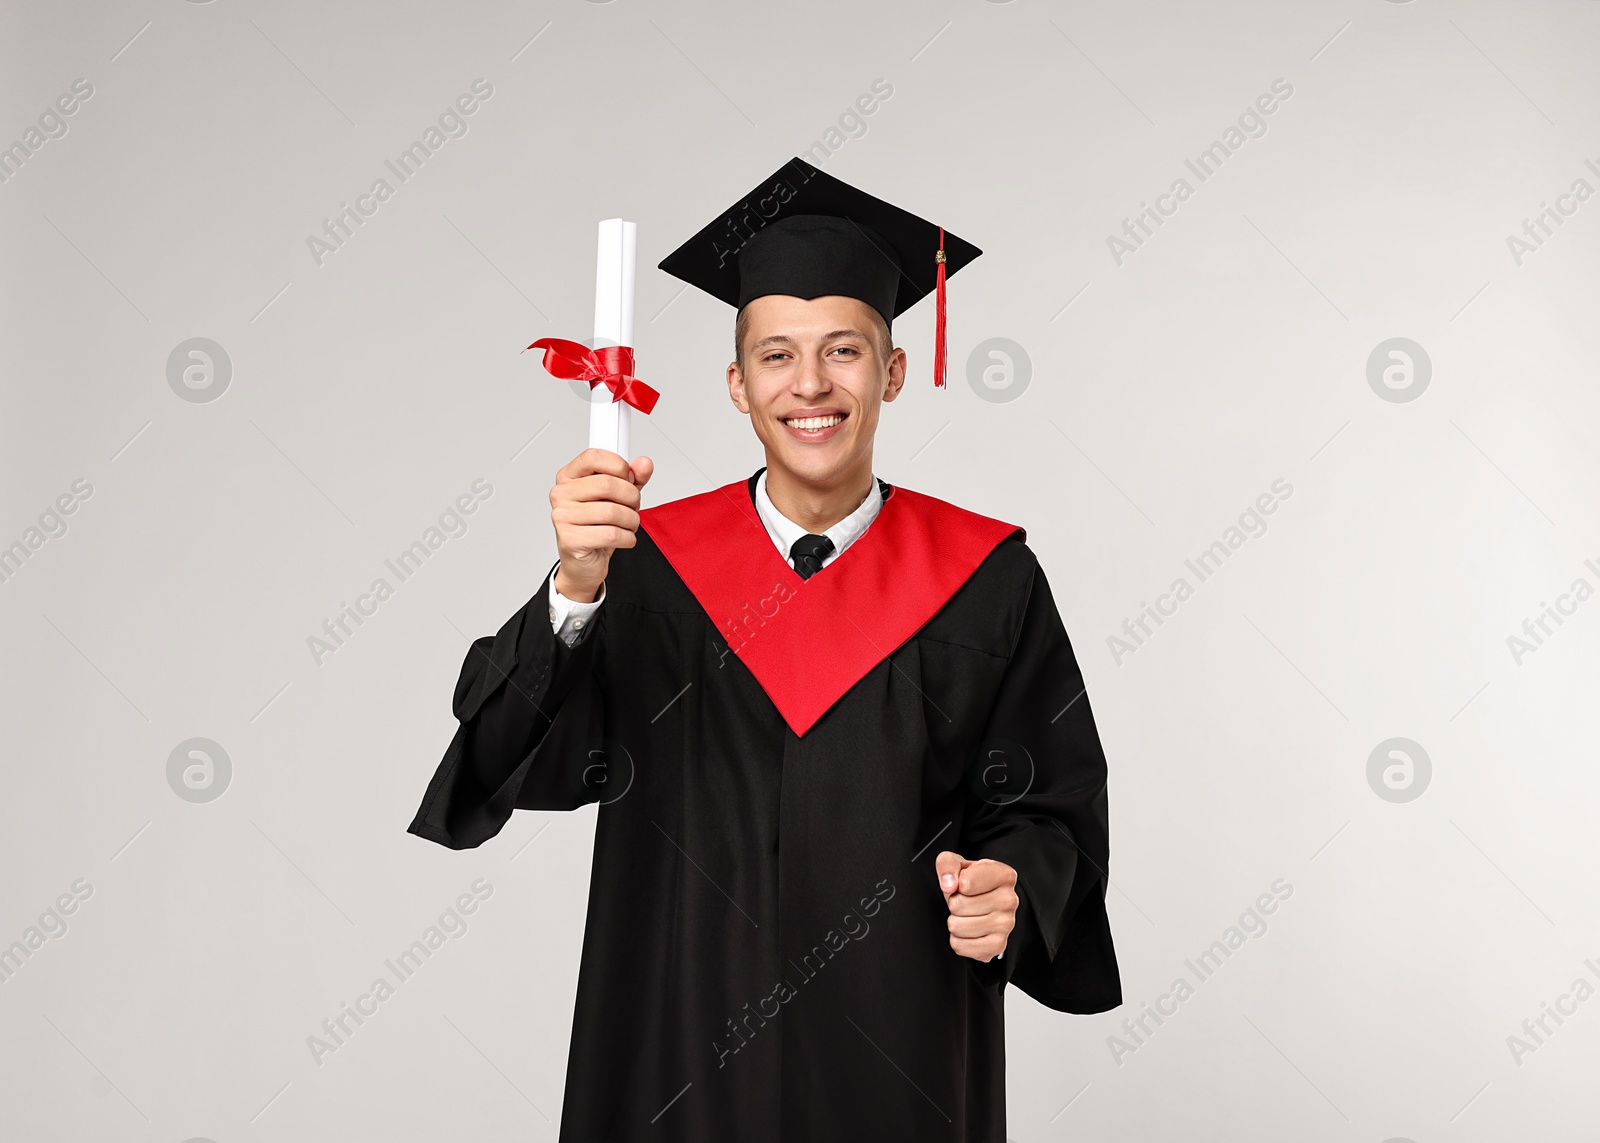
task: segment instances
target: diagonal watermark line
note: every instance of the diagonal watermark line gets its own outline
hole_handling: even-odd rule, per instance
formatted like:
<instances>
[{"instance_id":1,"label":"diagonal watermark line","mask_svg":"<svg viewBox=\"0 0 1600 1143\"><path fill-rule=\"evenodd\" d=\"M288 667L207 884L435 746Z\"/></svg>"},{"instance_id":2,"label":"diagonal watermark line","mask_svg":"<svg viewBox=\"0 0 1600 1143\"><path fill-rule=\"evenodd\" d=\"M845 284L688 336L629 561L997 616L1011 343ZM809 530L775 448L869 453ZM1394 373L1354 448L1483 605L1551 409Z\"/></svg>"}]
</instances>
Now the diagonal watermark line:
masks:
<instances>
[{"instance_id":1,"label":"diagonal watermark line","mask_svg":"<svg viewBox=\"0 0 1600 1143\"><path fill-rule=\"evenodd\" d=\"M1071 1107L1088 1089L1092 1084L1087 1081L1072 1098L1048 1121L1052 1123L1057 1119Z\"/></svg>"},{"instance_id":2,"label":"diagonal watermark line","mask_svg":"<svg viewBox=\"0 0 1600 1143\"><path fill-rule=\"evenodd\" d=\"M1131 906L1153 927L1159 927L1154 921L1131 897L1122 886L1107 876L1107 884L1116 889Z\"/></svg>"},{"instance_id":3,"label":"diagonal watermark line","mask_svg":"<svg viewBox=\"0 0 1600 1143\"><path fill-rule=\"evenodd\" d=\"M128 841L113 854L110 860L115 861L144 831L152 823L148 820Z\"/></svg>"},{"instance_id":4,"label":"diagonal watermark line","mask_svg":"<svg viewBox=\"0 0 1600 1143\"><path fill-rule=\"evenodd\" d=\"M1074 703L1086 693L1086 687L1078 692L1062 709L1057 715L1052 718L1051 724L1054 724Z\"/></svg>"},{"instance_id":5,"label":"diagonal watermark line","mask_svg":"<svg viewBox=\"0 0 1600 1143\"><path fill-rule=\"evenodd\" d=\"M1128 495L1119 485L1109 477L1081 447L1076 444L1051 417L1050 423L1108 483L1152 526L1155 526L1154 522Z\"/></svg>"},{"instance_id":6,"label":"diagonal watermark line","mask_svg":"<svg viewBox=\"0 0 1600 1143\"><path fill-rule=\"evenodd\" d=\"M1453 324L1470 305L1488 288L1492 280L1487 281L1476 291L1469 298L1456 312L1449 320L1447 324Z\"/></svg>"},{"instance_id":7,"label":"diagonal watermark line","mask_svg":"<svg viewBox=\"0 0 1600 1143\"><path fill-rule=\"evenodd\" d=\"M1352 422L1347 420L1326 442L1313 453L1309 459L1314 461L1318 455L1328 447L1344 430Z\"/></svg>"},{"instance_id":8,"label":"diagonal watermark line","mask_svg":"<svg viewBox=\"0 0 1600 1143\"><path fill-rule=\"evenodd\" d=\"M547 421L528 441L524 443L510 459L510 461L514 461L548 428L554 421Z\"/></svg>"},{"instance_id":9,"label":"diagonal watermark line","mask_svg":"<svg viewBox=\"0 0 1600 1143\"><path fill-rule=\"evenodd\" d=\"M1508 83L1552 126L1557 126L1554 122L1498 64L1474 41L1453 20L1449 20L1451 24Z\"/></svg>"},{"instance_id":10,"label":"diagonal watermark line","mask_svg":"<svg viewBox=\"0 0 1600 1143\"><path fill-rule=\"evenodd\" d=\"M904 1078L949 1122L953 1122L938 1104L900 1068L891 1057L846 1014L845 1018Z\"/></svg>"},{"instance_id":11,"label":"diagonal watermark line","mask_svg":"<svg viewBox=\"0 0 1600 1143\"><path fill-rule=\"evenodd\" d=\"M319 94L354 128L359 129L354 121L295 63L254 21L250 20L251 24L262 36Z\"/></svg>"},{"instance_id":12,"label":"diagonal watermark line","mask_svg":"<svg viewBox=\"0 0 1600 1143\"><path fill-rule=\"evenodd\" d=\"M1153 127L1157 126L1151 118L1112 80L1110 76L1089 57L1054 20L1049 20L1051 24L1067 41L1106 81L1137 112Z\"/></svg>"},{"instance_id":13,"label":"diagonal watermark line","mask_svg":"<svg viewBox=\"0 0 1600 1143\"><path fill-rule=\"evenodd\" d=\"M954 20L946 22L910 59L910 62L914 62L918 58L950 27Z\"/></svg>"},{"instance_id":14,"label":"diagonal watermark line","mask_svg":"<svg viewBox=\"0 0 1600 1143\"><path fill-rule=\"evenodd\" d=\"M1309 860L1314 861L1348 826L1353 819L1347 819L1334 833L1329 839L1312 854Z\"/></svg>"},{"instance_id":15,"label":"diagonal watermark line","mask_svg":"<svg viewBox=\"0 0 1600 1143\"><path fill-rule=\"evenodd\" d=\"M651 24L684 59L715 90L754 128L759 126L706 74L653 20L649 20Z\"/></svg>"},{"instance_id":16,"label":"diagonal watermark line","mask_svg":"<svg viewBox=\"0 0 1600 1143\"><path fill-rule=\"evenodd\" d=\"M117 1086L93 1060L74 1042L48 1017L41 1014L42 1017L95 1071L144 1118L147 1123L153 1122L131 1099L121 1088Z\"/></svg>"},{"instance_id":17,"label":"diagonal watermark line","mask_svg":"<svg viewBox=\"0 0 1600 1143\"><path fill-rule=\"evenodd\" d=\"M153 21L147 21L123 46L111 57L109 62L115 62L153 23Z\"/></svg>"},{"instance_id":18,"label":"diagonal watermark line","mask_svg":"<svg viewBox=\"0 0 1600 1143\"><path fill-rule=\"evenodd\" d=\"M1486 681L1446 722L1453 723L1471 704L1491 683Z\"/></svg>"},{"instance_id":19,"label":"diagonal watermark line","mask_svg":"<svg viewBox=\"0 0 1600 1143\"><path fill-rule=\"evenodd\" d=\"M652 324L657 320L686 292L689 286L686 282L657 312L650 320Z\"/></svg>"},{"instance_id":20,"label":"diagonal watermark line","mask_svg":"<svg viewBox=\"0 0 1600 1143\"><path fill-rule=\"evenodd\" d=\"M1471 839L1453 819L1448 819L1451 823L1461 834L1506 881L1521 896L1551 925L1555 928L1555 922L1500 868L1476 842Z\"/></svg>"},{"instance_id":21,"label":"diagonal watermark line","mask_svg":"<svg viewBox=\"0 0 1600 1143\"><path fill-rule=\"evenodd\" d=\"M692 1086L692 1080L691 1083L687 1084L652 1118L651 1123L655 1122Z\"/></svg>"},{"instance_id":22,"label":"diagonal watermark line","mask_svg":"<svg viewBox=\"0 0 1600 1143\"><path fill-rule=\"evenodd\" d=\"M1353 21L1348 21L1336 31L1330 39L1311 57L1309 62L1313 62L1331 46L1348 27L1350 27Z\"/></svg>"},{"instance_id":23,"label":"diagonal watermark line","mask_svg":"<svg viewBox=\"0 0 1600 1143\"><path fill-rule=\"evenodd\" d=\"M651 721L653 725L688 689L693 686L692 680L674 696Z\"/></svg>"},{"instance_id":24,"label":"diagonal watermark line","mask_svg":"<svg viewBox=\"0 0 1600 1143\"><path fill-rule=\"evenodd\" d=\"M1250 619L1248 615L1242 615L1246 620L1279 655L1343 718L1349 722L1348 717L1303 671L1266 635L1264 631Z\"/></svg>"},{"instance_id":25,"label":"diagonal watermark line","mask_svg":"<svg viewBox=\"0 0 1600 1143\"><path fill-rule=\"evenodd\" d=\"M532 1100L522 1088L518 1085L452 1020L447 1015L443 1017L457 1032L483 1059L509 1085L537 1112L549 1123L549 1116Z\"/></svg>"},{"instance_id":26,"label":"diagonal watermark line","mask_svg":"<svg viewBox=\"0 0 1600 1143\"><path fill-rule=\"evenodd\" d=\"M534 835L527 840L516 852L512 854L508 861L515 861L521 854L549 828L552 822L547 820Z\"/></svg>"},{"instance_id":27,"label":"diagonal watermark line","mask_svg":"<svg viewBox=\"0 0 1600 1143\"><path fill-rule=\"evenodd\" d=\"M114 462L129 447L133 444L136 439L154 422L148 420L110 459Z\"/></svg>"},{"instance_id":28,"label":"diagonal watermark line","mask_svg":"<svg viewBox=\"0 0 1600 1143\"><path fill-rule=\"evenodd\" d=\"M673 846L714 886L756 929L760 927L717 882L674 841L659 824L652 820L652 823Z\"/></svg>"},{"instance_id":29,"label":"diagonal watermark line","mask_svg":"<svg viewBox=\"0 0 1600 1143\"><path fill-rule=\"evenodd\" d=\"M301 468L269 437L252 418L250 422L270 445L331 505L344 518L354 527L355 523Z\"/></svg>"},{"instance_id":30,"label":"diagonal watermark line","mask_svg":"<svg viewBox=\"0 0 1600 1143\"><path fill-rule=\"evenodd\" d=\"M1554 522L1504 471L1474 442L1467 435L1452 418L1450 422L1475 450L1520 494L1554 527Z\"/></svg>"},{"instance_id":31,"label":"diagonal watermark line","mask_svg":"<svg viewBox=\"0 0 1600 1143\"><path fill-rule=\"evenodd\" d=\"M41 612L42 616L81 657L129 704L145 721L150 722L149 718L110 678L106 673L85 654L47 614Z\"/></svg>"},{"instance_id":32,"label":"diagonal watermark line","mask_svg":"<svg viewBox=\"0 0 1600 1143\"><path fill-rule=\"evenodd\" d=\"M268 1110L287 1090L292 1081L284 1084L250 1119L252 1123Z\"/></svg>"},{"instance_id":33,"label":"diagonal watermark line","mask_svg":"<svg viewBox=\"0 0 1600 1143\"><path fill-rule=\"evenodd\" d=\"M547 21L511 58L510 62L515 62L533 43L546 30L551 26L552 21Z\"/></svg>"},{"instance_id":34,"label":"diagonal watermark line","mask_svg":"<svg viewBox=\"0 0 1600 1143\"><path fill-rule=\"evenodd\" d=\"M1300 276L1346 321L1351 320L1316 283L1296 264L1251 220L1245 215L1241 215L1244 219Z\"/></svg>"},{"instance_id":35,"label":"diagonal watermark line","mask_svg":"<svg viewBox=\"0 0 1600 1143\"><path fill-rule=\"evenodd\" d=\"M263 837L307 882L314 889L353 927L358 927L354 921L311 879L299 865L294 862L280 846L267 835L253 819L249 819L251 823Z\"/></svg>"},{"instance_id":36,"label":"diagonal watermark line","mask_svg":"<svg viewBox=\"0 0 1600 1143\"><path fill-rule=\"evenodd\" d=\"M1294 1070L1347 1122L1351 1122L1349 1118L1331 1099L1326 1093L1311 1080L1309 1076L1292 1061L1248 1016L1241 1013L1246 1021L1284 1060Z\"/></svg>"},{"instance_id":37,"label":"diagonal watermark line","mask_svg":"<svg viewBox=\"0 0 1600 1143\"><path fill-rule=\"evenodd\" d=\"M275 293L271 299L250 319L250 323L254 324L278 299L292 285L292 281L287 283Z\"/></svg>"},{"instance_id":38,"label":"diagonal watermark line","mask_svg":"<svg viewBox=\"0 0 1600 1143\"><path fill-rule=\"evenodd\" d=\"M918 455L933 443L937 438L952 422L947 420L924 445L920 447L916 452L912 454L908 461L914 461Z\"/></svg>"},{"instance_id":39,"label":"diagonal watermark line","mask_svg":"<svg viewBox=\"0 0 1600 1143\"><path fill-rule=\"evenodd\" d=\"M953 821L946 823L911 859L914 864L926 851L953 823Z\"/></svg>"},{"instance_id":40,"label":"diagonal watermark line","mask_svg":"<svg viewBox=\"0 0 1600 1143\"><path fill-rule=\"evenodd\" d=\"M1051 325L1087 290L1091 282L1085 282L1083 286L1062 306L1050 320Z\"/></svg>"},{"instance_id":41,"label":"diagonal watermark line","mask_svg":"<svg viewBox=\"0 0 1600 1143\"><path fill-rule=\"evenodd\" d=\"M41 215L82 258L133 308L149 323L150 319L115 282L74 243L49 217L41 212Z\"/></svg>"},{"instance_id":42,"label":"diagonal watermark line","mask_svg":"<svg viewBox=\"0 0 1600 1143\"><path fill-rule=\"evenodd\" d=\"M1491 1084L1492 1080L1484 1084L1450 1119L1448 1122L1453 1123L1484 1093Z\"/></svg>"},{"instance_id":43,"label":"diagonal watermark line","mask_svg":"<svg viewBox=\"0 0 1600 1143\"><path fill-rule=\"evenodd\" d=\"M292 679L291 682L287 682L253 715L249 721L252 724L262 716L266 711L292 684Z\"/></svg>"},{"instance_id":44,"label":"diagonal watermark line","mask_svg":"<svg viewBox=\"0 0 1600 1143\"><path fill-rule=\"evenodd\" d=\"M545 320L549 321L548 315L511 280L508 275L485 254L483 250L474 243L448 215L444 214L445 219L457 232L512 288Z\"/></svg>"}]
</instances>

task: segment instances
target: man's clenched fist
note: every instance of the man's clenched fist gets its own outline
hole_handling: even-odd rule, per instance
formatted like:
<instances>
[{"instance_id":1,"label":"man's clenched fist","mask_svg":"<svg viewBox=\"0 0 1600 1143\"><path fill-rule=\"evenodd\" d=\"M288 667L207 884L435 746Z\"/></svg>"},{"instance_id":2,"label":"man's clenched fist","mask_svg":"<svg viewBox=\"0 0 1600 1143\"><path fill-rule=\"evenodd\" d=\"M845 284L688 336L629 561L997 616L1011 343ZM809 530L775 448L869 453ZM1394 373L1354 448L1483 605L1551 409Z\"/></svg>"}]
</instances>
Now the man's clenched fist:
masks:
<instances>
[{"instance_id":1,"label":"man's clenched fist","mask_svg":"<svg viewBox=\"0 0 1600 1143\"><path fill-rule=\"evenodd\" d=\"M653 472L653 461L647 456L636 457L631 465L609 450L589 448L558 472L555 485L549 493L560 561L554 587L564 597L579 602L593 602L606 577L612 551L619 547L632 548L637 542L641 490Z\"/></svg>"},{"instance_id":2,"label":"man's clenched fist","mask_svg":"<svg viewBox=\"0 0 1600 1143\"><path fill-rule=\"evenodd\" d=\"M1009 865L992 859L970 861L951 851L943 851L937 855L935 866L949 911L948 924L951 948L959 954L986 963L1004 951L1015 925L1019 898L1015 891L1017 871Z\"/></svg>"}]
</instances>

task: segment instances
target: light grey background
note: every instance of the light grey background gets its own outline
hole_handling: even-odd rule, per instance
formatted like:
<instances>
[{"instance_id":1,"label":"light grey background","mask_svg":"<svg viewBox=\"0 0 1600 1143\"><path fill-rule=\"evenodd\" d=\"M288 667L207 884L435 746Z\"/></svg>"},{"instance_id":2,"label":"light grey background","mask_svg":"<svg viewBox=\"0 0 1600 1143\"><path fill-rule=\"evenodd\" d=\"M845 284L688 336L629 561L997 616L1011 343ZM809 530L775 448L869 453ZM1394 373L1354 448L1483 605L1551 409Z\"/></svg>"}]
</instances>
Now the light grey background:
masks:
<instances>
[{"instance_id":1,"label":"light grey background","mask_svg":"<svg viewBox=\"0 0 1600 1143\"><path fill-rule=\"evenodd\" d=\"M275 5L165 2L8 5L0 68L0 142L16 139L81 78L94 92L0 187L5 380L0 545L20 542L76 480L93 490L0 587L5 765L0 777L0 946L22 940L77 882L75 912L0 985L0 1137L105 1140L555 1139L595 817L522 812L483 849L456 854L403 833L453 729L448 700L469 638L493 632L531 593L555 557L546 495L556 469L585 443L585 407L520 349L538 336L588 336L595 220L620 214L640 223L639 372L665 396L634 438L658 463L653 503L745 477L763 460L724 392L733 313L653 268L663 255L788 156L811 149L880 78L893 89L818 166L949 226L987 252L951 282L951 387L931 387L932 305L897 322L912 380L884 417L874 464L884 478L1026 526L1075 642L1111 767L1112 917L1127 1005L1073 1018L1009 993L1010 1133L1016 1140L1560 1140L1583 1136L1600 1040L1600 998L1561 1002L1580 978L1600 987L1595 692L1600 605L1585 596L1532 652L1507 642L1580 579L1600 585L1594 366L1600 202L1584 202L1531 254L1506 241L1579 179L1600 190L1600 5L1585 2L1005 3ZM481 877L493 890L456 936L320 1064L307 1043ZM220 798L192 802L168 784L169 755L194 737L220 745L232 767ZM494 92L404 185L384 168L480 77ZM1368 783L1369 755L1395 737L1417 743L1432 765L1420 797L1392 802ZM1368 382L1368 357L1392 337L1421 346L1432 377L1415 399L1387 400ZM493 492L407 583L384 568L481 477ZM1293 895L1203 984L1186 967L1280 878ZM1211 578L1185 566L1278 479L1293 490ZM1281 78L1293 91L1203 184L1186 167ZM306 238L383 176L395 194L319 266ZM194 337L222 346L232 379L217 391L169 385L168 357ZM306 640L381 575L395 594L319 664ZM1119 265L1107 239L1181 177L1194 193ZM1130 654L1108 641L1182 576L1194 592ZM1182 977L1195 992L1130 1052L1110 1039ZM979 392L1021 362L974 351L994 337L1020 345L1032 370L1026 389ZM1508 1040L1547 1003L1576 1008L1527 1051Z\"/></svg>"}]
</instances>

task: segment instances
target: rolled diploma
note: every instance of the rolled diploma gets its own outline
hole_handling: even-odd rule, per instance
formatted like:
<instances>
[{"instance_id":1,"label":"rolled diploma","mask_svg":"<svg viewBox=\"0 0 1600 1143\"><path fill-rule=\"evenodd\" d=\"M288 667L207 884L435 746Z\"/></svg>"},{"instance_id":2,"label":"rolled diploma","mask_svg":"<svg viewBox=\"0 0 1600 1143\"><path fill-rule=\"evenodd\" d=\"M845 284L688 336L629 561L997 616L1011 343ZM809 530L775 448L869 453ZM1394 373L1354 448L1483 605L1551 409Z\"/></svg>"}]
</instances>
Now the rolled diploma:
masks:
<instances>
[{"instance_id":1,"label":"rolled diploma","mask_svg":"<svg viewBox=\"0 0 1600 1143\"><path fill-rule=\"evenodd\" d=\"M633 346L637 225L618 218L601 221L598 226L597 265L595 293L594 348L613 346ZM630 407L626 402L615 400L610 389L603 384L592 387L590 395L591 405L589 447L610 450L628 460L630 451Z\"/></svg>"}]
</instances>

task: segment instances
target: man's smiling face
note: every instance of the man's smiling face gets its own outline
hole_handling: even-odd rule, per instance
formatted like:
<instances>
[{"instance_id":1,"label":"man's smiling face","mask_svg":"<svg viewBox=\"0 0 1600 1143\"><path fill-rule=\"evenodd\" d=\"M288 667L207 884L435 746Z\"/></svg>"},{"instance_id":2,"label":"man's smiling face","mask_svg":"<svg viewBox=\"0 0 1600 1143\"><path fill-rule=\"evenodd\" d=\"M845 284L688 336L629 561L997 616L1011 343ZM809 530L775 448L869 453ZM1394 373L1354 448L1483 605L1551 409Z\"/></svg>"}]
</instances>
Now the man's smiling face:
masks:
<instances>
[{"instance_id":1,"label":"man's smiling face","mask_svg":"<svg viewBox=\"0 0 1600 1143\"><path fill-rule=\"evenodd\" d=\"M769 468L781 468L812 487L829 488L854 480L860 471L869 471L881 403L895 399L905 380L905 353L889 347L882 319L866 302L836 294L807 300L787 295L767 295L751 300L742 312L741 361L729 364L727 376L732 400L747 415L766 450Z\"/></svg>"}]
</instances>

